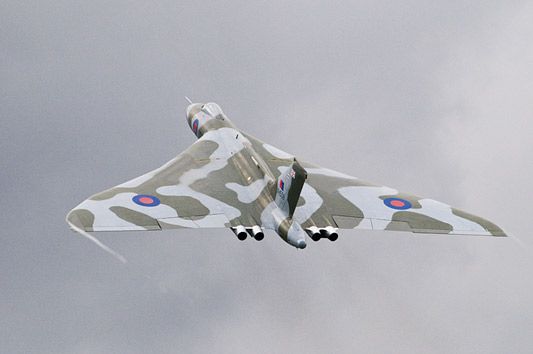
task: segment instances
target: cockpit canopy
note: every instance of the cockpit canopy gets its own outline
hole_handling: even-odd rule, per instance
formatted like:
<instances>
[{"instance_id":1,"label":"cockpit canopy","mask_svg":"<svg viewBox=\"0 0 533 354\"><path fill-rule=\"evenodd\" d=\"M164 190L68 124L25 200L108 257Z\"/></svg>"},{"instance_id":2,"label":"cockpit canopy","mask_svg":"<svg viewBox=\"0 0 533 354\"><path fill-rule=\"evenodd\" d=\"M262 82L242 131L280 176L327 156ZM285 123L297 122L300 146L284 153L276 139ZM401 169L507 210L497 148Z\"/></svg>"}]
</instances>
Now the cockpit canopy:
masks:
<instances>
[{"instance_id":1,"label":"cockpit canopy","mask_svg":"<svg viewBox=\"0 0 533 354\"><path fill-rule=\"evenodd\" d=\"M201 110L212 117L222 119L226 118L225 117L224 113L218 104L211 102L210 102L203 105Z\"/></svg>"},{"instance_id":2,"label":"cockpit canopy","mask_svg":"<svg viewBox=\"0 0 533 354\"><path fill-rule=\"evenodd\" d=\"M219 105L213 102L207 103L191 103L187 108L187 121L194 134L199 138L207 131L210 129L218 129L222 127L233 127L231 122L225 115Z\"/></svg>"}]
</instances>

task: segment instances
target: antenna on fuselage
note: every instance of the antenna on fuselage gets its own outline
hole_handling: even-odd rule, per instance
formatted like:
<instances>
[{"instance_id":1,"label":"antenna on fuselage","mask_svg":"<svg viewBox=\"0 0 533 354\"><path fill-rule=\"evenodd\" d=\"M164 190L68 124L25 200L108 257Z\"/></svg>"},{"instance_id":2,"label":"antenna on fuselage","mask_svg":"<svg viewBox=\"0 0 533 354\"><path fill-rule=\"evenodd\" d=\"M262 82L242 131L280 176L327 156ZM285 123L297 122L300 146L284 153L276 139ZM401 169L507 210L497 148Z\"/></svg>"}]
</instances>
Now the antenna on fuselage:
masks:
<instances>
[{"instance_id":1,"label":"antenna on fuselage","mask_svg":"<svg viewBox=\"0 0 533 354\"><path fill-rule=\"evenodd\" d=\"M191 104L193 104L193 103L189 97L185 96L184 96L187 101Z\"/></svg>"}]
</instances>

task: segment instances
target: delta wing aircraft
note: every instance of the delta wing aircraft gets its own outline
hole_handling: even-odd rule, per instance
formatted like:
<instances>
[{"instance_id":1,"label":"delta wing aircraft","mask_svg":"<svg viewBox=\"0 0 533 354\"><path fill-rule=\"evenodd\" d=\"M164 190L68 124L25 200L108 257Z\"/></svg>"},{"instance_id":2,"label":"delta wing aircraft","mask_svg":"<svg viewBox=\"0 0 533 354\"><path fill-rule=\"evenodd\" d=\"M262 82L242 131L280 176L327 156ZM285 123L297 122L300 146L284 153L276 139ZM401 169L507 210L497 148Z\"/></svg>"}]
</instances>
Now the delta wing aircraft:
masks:
<instances>
[{"instance_id":1,"label":"delta wing aircraft","mask_svg":"<svg viewBox=\"0 0 533 354\"><path fill-rule=\"evenodd\" d=\"M265 229L273 230L286 242L299 249L306 248L308 235L314 242L326 238L332 241L338 240L338 229L389 230L428 234L506 236L502 229L487 220L451 207L444 203L399 192L395 189L368 183L348 175L298 160L292 155L261 141L238 129L215 103L195 103L187 107L187 121L198 140L186 150L160 168L90 197L68 213L67 221L72 228L80 232L156 230L187 228L230 228L240 240L245 240L248 234L256 240L263 240Z\"/></svg>"}]
</instances>

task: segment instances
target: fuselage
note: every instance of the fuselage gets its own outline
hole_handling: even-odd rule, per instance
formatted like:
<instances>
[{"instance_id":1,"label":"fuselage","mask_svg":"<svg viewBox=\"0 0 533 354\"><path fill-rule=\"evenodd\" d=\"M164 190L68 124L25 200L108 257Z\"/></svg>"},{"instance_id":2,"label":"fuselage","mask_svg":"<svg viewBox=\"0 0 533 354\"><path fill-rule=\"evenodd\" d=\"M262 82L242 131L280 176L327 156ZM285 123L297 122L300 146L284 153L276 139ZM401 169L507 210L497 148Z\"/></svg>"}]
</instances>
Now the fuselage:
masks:
<instances>
[{"instance_id":1,"label":"fuselage","mask_svg":"<svg viewBox=\"0 0 533 354\"><path fill-rule=\"evenodd\" d=\"M246 238L245 230L257 239L262 237L261 227L276 231L280 237L290 244L298 248L306 248L306 233L298 223L288 214L287 210L279 207L279 202L276 196L284 191L278 189L278 179L264 159L256 152L248 139L227 117L216 103L193 103L187 109L187 121L191 129L198 139L206 135L224 135L215 139L225 147L229 160L240 173L242 178L243 194L249 195L239 195L239 199L248 200L249 207L256 209L261 216L259 220L232 220L231 227L240 240Z\"/></svg>"}]
</instances>

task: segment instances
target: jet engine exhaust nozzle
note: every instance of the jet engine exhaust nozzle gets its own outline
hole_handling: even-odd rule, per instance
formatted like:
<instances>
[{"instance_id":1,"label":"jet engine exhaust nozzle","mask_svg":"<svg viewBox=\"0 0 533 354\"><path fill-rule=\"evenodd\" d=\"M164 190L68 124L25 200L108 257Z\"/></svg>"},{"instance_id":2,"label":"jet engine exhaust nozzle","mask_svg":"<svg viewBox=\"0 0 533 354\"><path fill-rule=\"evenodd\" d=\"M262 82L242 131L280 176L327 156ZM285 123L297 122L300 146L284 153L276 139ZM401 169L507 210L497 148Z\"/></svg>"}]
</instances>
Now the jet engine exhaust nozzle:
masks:
<instances>
[{"instance_id":1,"label":"jet engine exhaust nozzle","mask_svg":"<svg viewBox=\"0 0 533 354\"><path fill-rule=\"evenodd\" d=\"M231 228L239 240L243 241L247 238L247 234L248 235L244 226L240 225L239 226L233 227Z\"/></svg>"},{"instance_id":2,"label":"jet engine exhaust nozzle","mask_svg":"<svg viewBox=\"0 0 533 354\"><path fill-rule=\"evenodd\" d=\"M338 229L331 226L328 226L324 228L319 228L315 226L311 226L311 227L305 229L305 230L312 240L316 242L323 238L327 238L331 241L336 241L338 238Z\"/></svg>"},{"instance_id":3,"label":"jet engine exhaust nozzle","mask_svg":"<svg viewBox=\"0 0 533 354\"><path fill-rule=\"evenodd\" d=\"M249 231L248 232L255 240L260 241L264 239L264 234L260 226L256 225L247 230Z\"/></svg>"},{"instance_id":4,"label":"jet engine exhaust nozzle","mask_svg":"<svg viewBox=\"0 0 533 354\"><path fill-rule=\"evenodd\" d=\"M331 241L336 241L338 238L338 229L331 226L327 226L326 228L320 230L320 231L324 238L328 238Z\"/></svg>"},{"instance_id":5,"label":"jet engine exhaust nozzle","mask_svg":"<svg viewBox=\"0 0 533 354\"><path fill-rule=\"evenodd\" d=\"M320 240L322 237L321 233L319 228L315 226L311 226L311 227L305 229L305 230L312 240L316 242Z\"/></svg>"}]
</instances>

